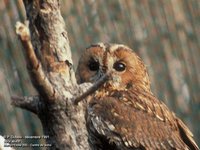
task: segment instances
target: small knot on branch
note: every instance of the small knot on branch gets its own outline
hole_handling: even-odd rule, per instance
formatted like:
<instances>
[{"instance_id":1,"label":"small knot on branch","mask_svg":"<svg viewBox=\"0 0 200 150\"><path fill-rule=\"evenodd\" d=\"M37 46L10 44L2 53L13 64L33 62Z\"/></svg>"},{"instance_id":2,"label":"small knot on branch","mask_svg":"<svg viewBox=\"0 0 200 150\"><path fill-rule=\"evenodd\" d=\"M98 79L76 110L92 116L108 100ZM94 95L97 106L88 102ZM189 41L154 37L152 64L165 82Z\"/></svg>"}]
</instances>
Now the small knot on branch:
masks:
<instances>
[{"instance_id":1,"label":"small knot on branch","mask_svg":"<svg viewBox=\"0 0 200 150\"><path fill-rule=\"evenodd\" d=\"M20 22L17 22L15 28L16 26L16 31L17 35L19 35L21 40L23 41L30 40L30 33L28 27L24 24Z\"/></svg>"}]
</instances>

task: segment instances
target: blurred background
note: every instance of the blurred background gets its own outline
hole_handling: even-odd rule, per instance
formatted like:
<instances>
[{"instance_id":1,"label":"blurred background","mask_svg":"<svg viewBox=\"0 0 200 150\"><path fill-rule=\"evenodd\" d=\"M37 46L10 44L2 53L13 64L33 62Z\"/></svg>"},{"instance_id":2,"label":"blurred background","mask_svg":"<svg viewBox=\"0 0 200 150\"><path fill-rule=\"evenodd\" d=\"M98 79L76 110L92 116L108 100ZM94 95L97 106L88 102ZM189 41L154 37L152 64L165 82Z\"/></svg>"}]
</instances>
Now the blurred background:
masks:
<instances>
[{"instance_id":1,"label":"blurred background","mask_svg":"<svg viewBox=\"0 0 200 150\"><path fill-rule=\"evenodd\" d=\"M200 145L200 0L111 0L107 1L95 0L62 0L61 8L62 14L66 23L66 27L70 41L75 67L78 61L79 53L91 44L99 41L124 44L134 49L139 56L143 59L147 66L152 83L152 91L162 100L187 124L194 134L196 142ZM37 93L32 86L28 76L24 59L21 45L15 33L15 22L25 20L25 12L22 0L11 1L7 0L0 0L0 135L18 135L22 136L29 135L43 135L41 123L37 117L31 113L18 108L15 108L10 105L12 95L33 95ZM35 143L44 142L43 140L37 141L34 140Z\"/></svg>"}]
</instances>

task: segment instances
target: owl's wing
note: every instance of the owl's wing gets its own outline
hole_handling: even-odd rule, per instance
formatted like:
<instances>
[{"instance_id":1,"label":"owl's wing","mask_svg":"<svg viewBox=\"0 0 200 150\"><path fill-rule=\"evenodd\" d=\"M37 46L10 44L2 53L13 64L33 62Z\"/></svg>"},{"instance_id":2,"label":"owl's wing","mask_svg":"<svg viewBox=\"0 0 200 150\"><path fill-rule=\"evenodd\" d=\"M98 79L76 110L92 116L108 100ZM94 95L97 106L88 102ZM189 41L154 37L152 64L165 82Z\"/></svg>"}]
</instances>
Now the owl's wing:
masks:
<instances>
[{"instance_id":1,"label":"owl's wing","mask_svg":"<svg viewBox=\"0 0 200 150\"><path fill-rule=\"evenodd\" d=\"M193 135L186 125L178 118L177 118L173 112L169 110L167 106L161 101L160 101L154 96L150 93L145 91L141 91L141 90L136 89L128 92L130 92L130 93L125 95L129 95L129 99L133 99L136 100L134 104L135 104L134 107L137 108L144 109L148 111L146 112L152 115L161 121L165 122L165 125L170 124L171 124L171 127L175 127L175 130L173 130L178 132L177 135L180 136L181 140L190 148L188 149L196 150L200 149L199 148L195 142L193 138ZM138 105L142 105L144 106L143 108L139 107L138 106ZM138 97L140 98L137 98Z\"/></svg>"},{"instance_id":2,"label":"owl's wing","mask_svg":"<svg viewBox=\"0 0 200 150\"><path fill-rule=\"evenodd\" d=\"M122 149L130 149L134 148L147 149L178 149L182 150L191 149L198 149L198 146L195 147L195 143L192 138L192 136L187 128L181 124L179 119L171 112L168 109L164 104L156 99L153 95L137 91L116 91L109 97L105 97L100 100L97 100L98 102L93 101L90 108L89 113L92 113L91 122L95 130L101 135L105 136L109 141L109 143L113 143ZM184 142L184 140L189 141L193 147L190 145L187 146L188 143Z\"/></svg>"},{"instance_id":3,"label":"owl's wing","mask_svg":"<svg viewBox=\"0 0 200 150\"><path fill-rule=\"evenodd\" d=\"M186 125L178 118L177 119L178 125L181 136L185 143L189 146L191 150L198 150L199 148L197 144L195 142L193 138L193 135Z\"/></svg>"},{"instance_id":4,"label":"owl's wing","mask_svg":"<svg viewBox=\"0 0 200 150\"><path fill-rule=\"evenodd\" d=\"M177 117L175 115L172 111L170 111L166 105L161 101L160 101L154 96L151 93L144 91L136 89L134 90L129 91L130 93L126 95L129 95L129 99L137 99L135 104L136 104L135 108L139 108L137 105L137 103L144 106L144 107L140 109L143 109L143 111L145 107L146 111L152 115L152 114L161 121L164 121L166 125L168 123L169 123L174 126L176 126L176 130L178 130L178 132L179 135L184 142L190 149L194 150L198 150L199 148L195 142L193 138L193 135L186 125ZM136 98L139 97L138 99ZM178 126L178 129L177 128Z\"/></svg>"}]
</instances>

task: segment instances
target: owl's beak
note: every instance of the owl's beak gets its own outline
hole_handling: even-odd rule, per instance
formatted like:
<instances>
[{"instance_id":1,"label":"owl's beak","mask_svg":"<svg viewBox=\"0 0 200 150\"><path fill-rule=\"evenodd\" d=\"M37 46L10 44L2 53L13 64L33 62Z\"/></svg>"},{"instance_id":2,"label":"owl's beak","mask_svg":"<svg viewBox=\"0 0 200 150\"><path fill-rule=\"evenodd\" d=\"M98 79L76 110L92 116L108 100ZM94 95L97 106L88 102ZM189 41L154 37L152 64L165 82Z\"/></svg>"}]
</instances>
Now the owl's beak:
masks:
<instances>
[{"instance_id":1,"label":"owl's beak","mask_svg":"<svg viewBox=\"0 0 200 150\"><path fill-rule=\"evenodd\" d=\"M91 78L90 77L90 82L92 82L92 83L97 81L105 74L100 68L97 73Z\"/></svg>"},{"instance_id":2,"label":"owl's beak","mask_svg":"<svg viewBox=\"0 0 200 150\"><path fill-rule=\"evenodd\" d=\"M98 77L99 80L105 73L105 72L102 67L102 70L100 69L97 74L99 75L97 75Z\"/></svg>"}]
</instances>

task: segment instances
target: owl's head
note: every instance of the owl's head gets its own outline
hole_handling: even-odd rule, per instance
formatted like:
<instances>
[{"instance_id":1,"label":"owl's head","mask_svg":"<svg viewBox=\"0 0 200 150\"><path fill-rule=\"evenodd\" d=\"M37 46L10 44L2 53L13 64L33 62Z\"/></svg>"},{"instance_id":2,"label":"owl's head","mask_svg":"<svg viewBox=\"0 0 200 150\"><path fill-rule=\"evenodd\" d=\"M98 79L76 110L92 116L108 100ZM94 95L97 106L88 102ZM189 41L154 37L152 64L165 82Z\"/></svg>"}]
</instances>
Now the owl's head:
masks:
<instances>
[{"instance_id":1,"label":"owl's head","mask_svg":"<svg viewBox=\"0 0 200 150\"><path fill-rule=\"evenodd\" d=\"M148 90L150 90L150 84L149 77L147 73L146 68L144 64L140 58L128 47L123 45L117 44L109 44L100 43L92 45L84 51L79 61L79 62L76 73L77 80L79 84L85 82L90 82L94 83L95 82L99 79L105 74L112 71L111 76L109 82L111 86L115 86L115 88L121 87L139 86L143 87Z\"/></svg>"}]
</instances>

